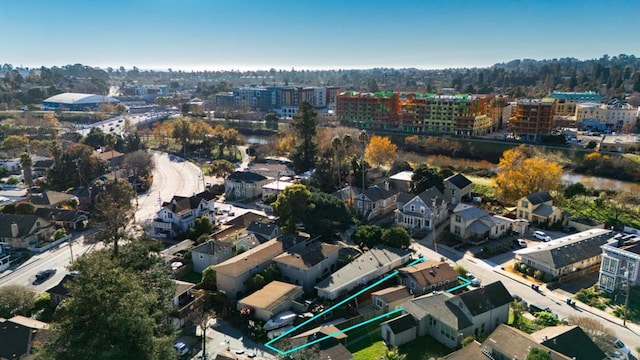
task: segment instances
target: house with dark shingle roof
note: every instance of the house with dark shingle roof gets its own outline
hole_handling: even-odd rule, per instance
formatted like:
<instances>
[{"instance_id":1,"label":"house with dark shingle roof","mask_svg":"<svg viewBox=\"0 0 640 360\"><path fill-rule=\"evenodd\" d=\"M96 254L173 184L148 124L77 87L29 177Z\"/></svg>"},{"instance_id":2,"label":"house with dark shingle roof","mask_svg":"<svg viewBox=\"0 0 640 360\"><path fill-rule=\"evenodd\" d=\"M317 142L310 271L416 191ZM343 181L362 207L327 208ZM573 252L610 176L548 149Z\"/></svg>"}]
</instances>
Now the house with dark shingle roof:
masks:
<instances>
[{"instance_id":1,"label":"house with dark shingle roof","mask_svg":"<svg viewBox=\"0 0 640 360\"><path fill-rule=\"evenodd\" d=\"M559 208L553 205L553 199L547 190L528 195L518 200L517 205L516 215L518 219L524 219L533 224L551 225L559 221L563 221L563 211Z\"/></svg>"},{"instance_id":2,"label":"house with dark shingle roof","mask_svg":"<svg viewBox=\"0 0 640 360\"><path fill-rule=\"evenodd\" d=\"M417 323L414 317L408 313L404 314L391 320L381 323L382 336L388 344L397 344L394 346L399 346L417 339Z\"/></svg>"},{"instance_id":3,"label":"house with dark shingle roof","mask_svg":"<svg viewBox=\"0 0 640 360\"><path fill-rule=\"evenodd\" d=\"M252 221L246 229L246 232L250 234L254 234L261 242L265 242L281 235L279 226L273 221Z\"/></svg>"},{"instance_id":4,"label":"house with dark shingle roof","mask_svg":"<svg viewBox=\"0 0 640 360\"><path fill-rule=\"evenodd\" d=\"M444 194L445 198L449 204L453 205L457 204L463 200L471 197L471 190L472 182L462 174L459 173L444 179Z\"/></svg>"},{"instance_id":5,"label":"house with dark shingle roof","mask_svg":"<svg viewBox=\"0 0 640 360\"><path fill-rule=\"evenodd\" d=\"M51 288L45 291L50 294L50 300L51 304L54 308L58 306L64 299L70 296L70 292L67 283L74 281L76 274L74 273L66 274L60 282Z\"/></svg>"},{"instance_id":6,"label":"house with dark shingle roof","mask_svg":"<svg viewBox=\"0 0 640 360\"><path fill-rule=\"evenodd\" d=\"M445 221L448 217L447 202L443 194L435 187L432 187L417 195L413 195L410 200L405 202L395 210L395 223L397 225L412 229L425 229L432 230L432 221L436 225ZM408 197L402 196L403 202Z\"/></svg>"},{"instance_id":7,"label":"house with dark shingle roof","mask_svg":"<svg viewBox=\"0 0 640 360\"><path fill-rule=\"evenodd\" d=\"M213 194L208 191L204 191L189 197L179 196L174 196L170 202L164 202L157 214L153 222L153 228L156 233L172 237L176 236L178 233L185 232L195 225L195 220L201 217L207 217L215 226L217 223L217 219L215 215L215 198Z\"/></svg>"},{"instance_id":8,"label":"house with dark shingle roof","mask_svg":"<svg viewBox=\"0 0 640 360\"><path fill-rule=\"evenodd\" d=\"M330 337L322 341L318 342L315 346L311 346L305 349L301 349L300 352L309 351L318 351L309 358L339 360L352 360L353 356L349 350L337 339L334 337ZM292 346L302 346L307 343L315 340L323 338L331 334L326 334L323 332L319 331L312 334L303 334L292 337L290 341Z\"/></svg>"},{"instance_id":9,"label":"house with dark shingle roof","mask_svg":"<svg viewBox=\"0 0 640 360\"><path fill-rule=\"evenodd\" d=\"M465 204L458 204L454 209L450 218L450 224L449 229L451 233L463 239L463 241L467 239L479 239L483 240L489 238L494 239L499 238L510 232L512 228L512 224L513 220L497 215L491 215L483 210L473 206Z\"/></svg>"},{"instance_id":10,"label":"house with dark shingle roof","mask_svg":"<svg viewBox=\"0 0 640 360\"><path fill-rule=\"evenodd\" d=\"M274 258L273 261L282 273L284 281L301 286L307 291L312 291L318 280L328 275L336 270L340 246L317 241L315 241L302 248L297 248L286 252Z\"/></svg>"},{"instance_id":11,"label":"house with dark shingle roof","mask_svg":"<svg viewBox=\"0 0 640 360\"><path fill-rule=\"evenodd\" d=\"M6 214L0 213L0 242L5 242L15 248L26 249L37 245L39 242L50 239L54 230L54 225L50 222L36 215Z\"/></svg>"},{"instance_id":12,"label":"house with dark shingle roof","mask_svg":"<svg viewBox=\"0 0 640 360\"><path fill-rule=\"evenodd\" d=\"M531 336L536 342L573 359L584 359L603 360L608 358L605 354L578 325L566 326L555 326L547 327L531 334Z\"/></svg>"},{"instance_id":13,"label":"house with dark shingle roof","mask_svg":"<svg viewBox=\"0 0 640 360\"><path fill-rule=\"evenodd\" d=\"M53 167L54 161L53 159L45 158L42 159L33 161L32 170L32 175L34 179L42 176L46 175L47 171L51 169Z\"/></svg>"},{"instance_id":14,"label":"house with dark shingle roof","mask_svg":"<svg viewBox=\"0 0 640 360\"><path fill-rule=\"evenodd\" d=\"M353 205L367 221L392 213L397 207L397 191L390 190L388 182L382 187L375 185L371 186L363 192L358 193L355 198L355 204Z\"/></svg>"},{"instance_id":15,"label":"house with dark shingle roof","mask_svg":"<svg viewBox=\"0 0 640 360\"><path fill-rule=\"evenodd\" d=\"M208 267L225 261L233 256L233 249L234 247L232 243L228 242L213 240L209 240L195 247L191 251L191 258L193 266L193 271L200 274Z\"/></svg>"},{"instance_id":16,"label":"house with dark shingle roof","mask_svg":"<svg viewBox=\"0 0 640 360\"><path fill-rule=\"evenodd\" d=\"M416 296L435 291L443 291L458 285L458 273L447 263L439 261L429 260L415 265L398 269L398 282L406 287Z\"/></svg>"},{"instance_id":17,"label":"house with dark shingle roof","mask_svg":"<svg viewBox=\"0 0 640 360\"><path fill-rule=\"evenodd\" d=\"M35 215L48 220L61 227L63 227L68 230L84 229L88 221L89 213L82 210L70 210L55 208L37 208L35 211Z\"/></svg>"},{"instance_id":18,"label":"house with dark shingle roof","mask_svg":"<svg viewBox=\"0 0 640 360\"><path fill-rule=\"evenodd\" d=\"M225 195L227 198L244 199L250 199L260 197L262 193L262 187L271 181L269 178L257 173L249 171L236 171L228 176L225 180Z\"/></svg>"},{"instance_id":19,"label":"house with dark shingle roof","mask_svg":"<svg viewBox=\"0 0 640 360\"><path fill-rule=\"evenodd\" d=\"M610 230L600 229L590 230L566 236L547 242L541 243L535 246L514 251L516 260L529 266L556 277L572 273L580 269L585 269L595 265L599 265L602 257L602 246L610 242L617 242L614 232Z\"/></svg>"},{"instance_id":20,"label":"house with dark shingle roof","mask_svg":"<svg viewBox=\"0 0 640 360\"><path fill-rule=\"evenodd\" d=\"M412 299L403 304L403 311L413 317L416 323L413 335L417 338L428 334L447 347L454 348L461 345L461 341L469 336L481 337L495 329L498 324L508 322L509 304L514 300L500 281L457 295L444 292L435 292ZM406 336L398 337L394 329L396 321L404 321L399 317L381 324L381 334L385 343L395 346L414 340ZM408 334L412 332L402 325L402 334Z\"/></svg>"},{"instance_id":21,"label":"house with dark shingle roof","mask_svg":"<svg viewBox=\"0 0 640 360\"><path fill-rule=\"evenodd\" d=\"M23 324L22 321L15 321L12 319L6 319L0 318L0 359L31 359L32 346L37 342L41 342L41 337L47 330L38 325L34 327Z\"/></svg>"},{"instance_id":22,"label":"house with dark shingle roof","mask_svg":"<svg viewBox=\"0 0 640 360\"><path fill-rule=\"evenodd\" d=\"M535 348L543 351L549 355L551 360L571 360L572 358L537 342L532 336L522 331L504 324L499 324L495 330L487 336L483 343L474 342L444 357L447 360L489 359L526 359L530 351ZM583 359L593 359L590 357L584 358L575 358L576 360Z\"/></svg>"}]
</instances>

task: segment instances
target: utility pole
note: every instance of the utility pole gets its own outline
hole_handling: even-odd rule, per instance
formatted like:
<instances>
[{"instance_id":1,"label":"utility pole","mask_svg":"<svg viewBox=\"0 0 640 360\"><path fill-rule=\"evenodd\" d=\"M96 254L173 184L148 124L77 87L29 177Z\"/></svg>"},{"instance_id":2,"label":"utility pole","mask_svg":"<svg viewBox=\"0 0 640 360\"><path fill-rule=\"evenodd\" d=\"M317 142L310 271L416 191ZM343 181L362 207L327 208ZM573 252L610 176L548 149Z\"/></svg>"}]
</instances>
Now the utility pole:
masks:
<instances>
[{"instance_id":1,"label":"utility pole","mask_svg":"<svg viewBox=\"0 0 640 360\"><path fill-rule=\"evenodd\" d=\"M623 324L626 328L626 322L628 314L629 299L630 291L630 278L631 268L631 264L628 259L627 261L626 278L626 295L624 309Z\"/></svg>"},{"instance_id":2,"label":"utility pole","mask_svg":"<svg viewBox=\"0 0 640 360\"><path fill-rule=\"evenodd\" d=\"M437 254L438 252L437 247L435 226L436 220L436 208L437 210L436 201L436 197L434 196L432 200L432 219L431 223L432 233L432 238L434 246L434 250Z\"/></svg>"},{"instance_id":3,"label":"utility pole","mask_svg":"<svg viewBox=\"0 0 640 360\"><path fill-rule=\"evenodd\" d=\"M70 236L68 242L71 258L71 262L75 261L74 260L74 257L72 247L72 239L71 234L68 235Z\"/></svg>"}]
</instances>

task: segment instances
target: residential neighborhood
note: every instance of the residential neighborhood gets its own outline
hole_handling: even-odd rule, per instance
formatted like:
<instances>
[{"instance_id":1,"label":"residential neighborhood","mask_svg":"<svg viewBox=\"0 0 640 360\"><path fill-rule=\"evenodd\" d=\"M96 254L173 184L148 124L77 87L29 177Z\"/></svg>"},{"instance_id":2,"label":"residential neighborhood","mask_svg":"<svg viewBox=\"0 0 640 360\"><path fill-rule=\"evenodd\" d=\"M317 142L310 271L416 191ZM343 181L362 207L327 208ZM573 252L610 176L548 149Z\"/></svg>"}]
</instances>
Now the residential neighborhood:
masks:
<instances>
[{"instance_id":1,"label":"residential neighborhood","mask_svg":"<svg viewBox=\"0 0 640 360\"><path fill-rule=\"evenodd\" d=\"M0 360L116 359L183 360L425 360L429 359L552 360L638 360L640 354L640 57L627 53L637 29L638 3L464 4L426 2L341 4L212 2L145 4L62 3L0 3L6 37L0 71ZM552 42L554 34L574 34Z\"/></svg>"}]
</instances>

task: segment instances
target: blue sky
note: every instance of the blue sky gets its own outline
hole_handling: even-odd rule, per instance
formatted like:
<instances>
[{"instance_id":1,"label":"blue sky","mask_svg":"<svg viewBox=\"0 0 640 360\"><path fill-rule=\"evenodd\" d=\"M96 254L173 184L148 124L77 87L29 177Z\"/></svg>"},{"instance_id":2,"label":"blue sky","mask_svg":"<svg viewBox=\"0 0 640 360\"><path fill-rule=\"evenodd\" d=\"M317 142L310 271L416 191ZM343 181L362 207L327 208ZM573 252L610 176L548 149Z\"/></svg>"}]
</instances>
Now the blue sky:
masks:
<instances>
[{"instance_id":1,"label":"blue sky","mask_svg":"<svg viewBox=\"0 0 640 360\"><path fill-rule=\"evenodd\" d=\"M640 1L545 0L513 1L487 0L483 1L377 0L360 1L342 0L309 1L259 0L113 0L106 1L51 0L0 0L0 63L28 66L57 66L75 63L104 67L137 66L142 69L184 69L305 69L395 67L437 68L486 66L519 58L537 59L571 57L582 59L598 58L604 54L615 55L622 53L640 55Z\"/></svg>"}]
</instances>

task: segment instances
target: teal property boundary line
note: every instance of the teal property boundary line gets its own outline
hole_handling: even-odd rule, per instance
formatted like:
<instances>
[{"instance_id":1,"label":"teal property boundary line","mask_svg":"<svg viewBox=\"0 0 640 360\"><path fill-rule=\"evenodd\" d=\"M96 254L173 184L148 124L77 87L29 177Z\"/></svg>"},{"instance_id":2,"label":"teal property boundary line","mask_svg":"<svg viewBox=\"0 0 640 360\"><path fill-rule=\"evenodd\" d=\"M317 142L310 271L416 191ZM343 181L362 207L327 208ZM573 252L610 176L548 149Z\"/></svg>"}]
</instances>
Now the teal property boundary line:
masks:
<instances>
[{"instance_id":1,"label":"teal property boundary line","mask_svg":"<svg viewBox=\"0 0 640 360\"><path fill-rule=\"evenodd\" d=\"M297 351L325 340L331 337L344 333L391 315L395 314L404 310L402 307L397 308L393 310L342 330L337 331L333 333L306 343L288 350L287 351L283 351L271 345L273 343L288 335L315 320L325 313L329 312L374 287L397 275L399 271L394 271L380 280L372 284L325 310L317 314L316 315L266 343L265 346L281 355L286 355ZM464 283L446 291L447 292L451 292L464 287L470 285L471 281L461 276L457 277ZM409 264L406 266L413 266L416 264L426 261L425 257L420 257Z\"/></svg>"}]
</instances>

